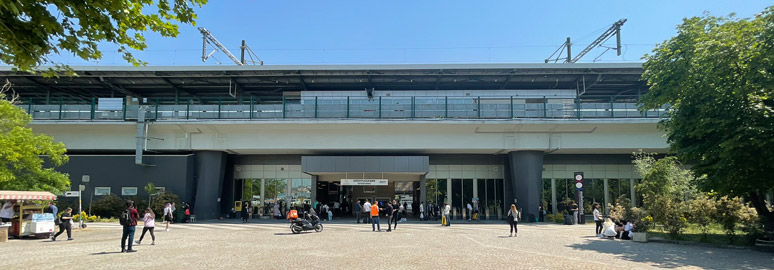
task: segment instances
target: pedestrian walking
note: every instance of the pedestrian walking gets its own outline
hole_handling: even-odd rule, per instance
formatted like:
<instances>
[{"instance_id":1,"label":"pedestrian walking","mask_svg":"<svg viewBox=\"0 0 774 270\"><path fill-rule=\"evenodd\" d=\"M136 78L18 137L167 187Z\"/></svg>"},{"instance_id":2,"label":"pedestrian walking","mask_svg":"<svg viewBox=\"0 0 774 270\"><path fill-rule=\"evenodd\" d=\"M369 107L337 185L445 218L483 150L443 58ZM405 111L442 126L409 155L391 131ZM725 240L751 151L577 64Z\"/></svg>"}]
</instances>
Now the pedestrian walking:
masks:
<instances>
[{"instance_id":1,"label":"pedestrian walking","mask_svg":"<svg viewBox=\"0 0 774 270\"><path fill-rule=\"evenodd\" d=\"M355 205L354 207L356 218L356 223L361 223L361 213L363 212L363 208L360 201L358 200Z\"/></svg>"},{"instance_id":2,"label":"pedestrian walking","mask_svg":"<svg viewBox=\"0 0 774 270\"><path fill-rule=\"evenodd\" d=\"M379 208L377 203L375 201L374 204L370 206L370 216L372 227L372 231L380 231Z\"/></svg>"},{"instance_id":3,"label":"pedestrian walking","mask_svg":"<svg viewBox=\"0 0 774 270\"><path fill-rule=\"evenodd\" d=\"M279 204L277 204L275 203L273 207L273 212L275 219L281 219L282 217L280 211Z\"/></svg>"},{"instance_id":4,"label":"pedestrian walking","mask_svg":"<svg viewBox=\"0 0 774 270\"><path fill-rule=\"evenodd\" d=\"M154 233L155 225L155 215L151 208L147 208L145 211L143 219L144 223L143 230L140 238L136 242L137 245L140 245L147 231L151 234L152 241L151 245L155 245L155 237Z\"/></svg>"},{"instance_id":5,"label":"pedestrian walking","mask_svg":"<svg viewBox=\"0 0 774 270\"><path fill-rule=\"evenodd\" d=\"M58 219L60 220L59 225L59 231L52 237L51 241L56 241L56 238L60 235L65 231L67 232L68 240L67 238L68 241L73 240L72 235L72 230L71 226L72 226L71 220L73 219L72 214L72 208L67 208L60 218Z\"/></svg>"},{"instance_id":6,"label":"pedestrian walking","mask_svg":"<svg viewBox=\"0 0 774 270\"><path fill-rule=\"evenodd\" d=\"M190 206L189 204L184 202L183 204L184 210L184 222L188 223L189 221L190 223L191 211Z\"/></svg>"},{"instance_id":7,"label":"pedestrian walking","mask_svg":"<svg viewBox=\"0 0 774 270\"><path fill-rule=\"evenodd\" d=\"M473 208L471 204L472 203L467 203L467 211L468 221L471 221L472 220L472 216Z\"/></svg>"},{"instance_id":8,"label":"pedestrian walking","mask_svg":"<svg viewBox=\"0 0 774 270\"><path fill-rule=\"evenodd\" d=\"M132 249L134 235L135 233L135 227L137 224L137 220L139 217L138 213L132 200L126 200L127 207L122 213L119 220L121 225L123 226L123 232L121 240L121 252L136 252L136 250ZM125 247L128 245L128 248ZM172 206L168 204L170 207Z\"/></svg>"},{"instance_id":9,"label":"pedestrian walking","mask_svg":"<svg viewBox=\"0 0 774 270\"><path fill-rule=\"evenodd\" d=\"M602 235L603 229L603 219L601 214L599 210L599 203L594 203L593 206L593 217L596 224L595 231L597 237L603 238L604 236Z\"/></svg>"},{"instance_id":10,"label":"pedestrian walking","mask_svg":"<svg viewBox=\"0 0 774 270\"><path fill-rule=\"evenodd\" d=\"M443 219L445 222L445 226L450 226L450 216L451 208L449 204L448 203L444 203L445 205L443 211Z\"/></svg>"},{"instance_id":11,"label":"pedestrian walking","mask_svg":"<svg viewBox=\"0 0 774 270\"><path fill-rule=\"evenodd\" d=\"M518 236L517 235L517 225L520 214L517 209L515 205L516 204L512 204L507 214L507 220L510 226L510 237Z\"/></svg>"},{"instance_id":12,"label":"pedestrian walking","mask_svg":"<svg viewBox=\"0 0 774 270\"><path fill-rule=\"evenodd\" d=\"M398 204L399 206L396 219L399 220L401 221L399 222L406 222L407 212L408 214L407 210L406 205L407 207L407 203L403 202L405 203L402 205ZM397 224L396 225L397 227Z\"/></svg>"},{"instance_id":13,"label":"pedestrian walking","mask_svg":"<svg viewBox=\"0 0 774 270\"><path fill-rule=\"evenodd\" d=\"M241 211L242 218L242 222L244 223L248 223L249 219L250 207L250 203L247 201L246 200L243 204Z\"/></svg>"},{"instance_id":14,"label":"pedestrian walking","mask_svg":"<svg viewBox=\"0 0 774 270\"><path fill-rule=\"evenodd\" d=\"M365 216L364 224L365 223L371 223L370 219L371 213L370 215L372 205L370 203L367 199L363 205L363 212Z\"/></svg>"},{"instance_id":15,"label":"pedestrian walking","mask_svg":"<svg viewBox=\"0 0 774 270\"><path fill-rule=\"evenodd\" d=\"M54 215L55 219L58 213L58 209L56 205L55 205L53 201L48 203L50 204L49 205L44 212L47 213L51 213Z\"/></svg>"},{"instance_id":16,"label":"pedestrian walking","mask_svg":"<svg viewBox=\"0 0 774 270\"><path fill-rule=\"evenodd\" d=\"M434 209L433 207L434 213L434 220L437 221L440 217L440 206L437 202L435 205L434 203Z\"/></svg>"},{"instance_id":17,"label":"pedestrian walking","mask_svg":"<svg viewBox=\"0 0 774 270\"><path fill-rule=\"evenodd\" d=\"M171 203L167 203L163 211L164 211L164 220L166 225L165 230L166 231L170 231L169 226L173 219L173 214L172 205Z\"/></svg>"}]
</instances>

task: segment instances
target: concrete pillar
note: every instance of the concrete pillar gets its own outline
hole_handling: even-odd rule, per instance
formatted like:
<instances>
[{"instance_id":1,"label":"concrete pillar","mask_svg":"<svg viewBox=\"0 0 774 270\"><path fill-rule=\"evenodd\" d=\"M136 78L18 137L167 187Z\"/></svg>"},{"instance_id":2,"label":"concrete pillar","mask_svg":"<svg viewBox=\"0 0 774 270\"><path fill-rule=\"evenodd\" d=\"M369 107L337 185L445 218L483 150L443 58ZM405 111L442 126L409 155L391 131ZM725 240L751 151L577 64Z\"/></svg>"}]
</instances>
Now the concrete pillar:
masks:
<instances>
[{"instance_id":1,"label":"concrete pillar","mask_svg":"<svg viewBox=\"0 0 774 270\"><path fill-rule=\"evenodd\" d=\"M446 198L444 199L444 203L448 203L451 205L452 187L451 183L451 179L445 179L442 181L446 181L446 185L447 189ZM443 207L443 203L439 206Z\"/></svg>"},{"instance_id":2,"label":"concrete pillar","mask_svg":"<svg viewBox=\"0 0 774 270\"><path fill-rule=\"evenodd\" d=\"M609 183L607 178L606 178L604 179L603 180L603 184L604 192L603 190L604 198L604 214L607 215L609 214L609 209L608 205L610 201L609 194Z\"/></svg>"},{"instance_id":3,"label":"concrete pillar","mask_svg":"<svg viewBox=\"0 0 774 270\"><path fill-rule=\"evenodd\" d=\"M556 179L551 178L551 193L552 213L556 214L557 213L558 213L557 199L556 194Z\"/></svg>"},{"instance_id":4,"label":"concrete pillar","mask_svg":"<svg viewBox=\"0 0 774 270\"><path fill-rule=\"evenodd\" d=\"M426 179L426 175L421 175L420 178L420 202L428 203L427 202L427 190L426 186L427 182Z\"/></svg>"},{"instance_id":5,"label":"concrete pillar","mask_svg":"<svg viewBox=\"0 0 774 270\"><path fill-rule=\"evenodd\" d=\"M260 179L260 189L261 187L260 195L261 199L260 202L259 211L260 215L265 215L264 210L263 211L265 204L265 179Z\"/></svg>"},{"instance_id":6,"label":"concrete pillar","mask_svg":"<svg viewBox=\"0 0 774 270\"><path fill-rule=\"evenodd\" d=\"M196 189L195 202L192 206L195 215L200 219L210 219L217 218L221 215L220 206L221 203L232 204L230 201L222 202L220 197L222 190L225 171L227 154L223 152L215 151L201 151L196 153L196 174L195 183Z\"/></svg>"},{"instance_id":7,"label":"concrete pillar","mask_svg":"<svg viewBox=\"0 0 774 270\"><path fill-rule=\"evenodd\" d=\"M310 191L311 189L310 199L312 204L318 199L316 199L318 176L316 175L312 175L311 178L311 184Z\"/></svg>"},{"instance_id":8,"label":"concrete pillar","mask_svg":"<svg viewBox=\"0 0 774 270\"><path fill-rule=\"evenodd\" d=\"M637 206L636 195L635 187L636 183L635 179L631 178L633 179L629 179L630 183L630 198L632 206L635 207Z\"/></svg>"},{"instance_id":9,"label":"concrete pillar","mask_svg":"<svg viewBox=\"0 0 774 270\"><path fill-rule=\"evenodd\" d=\"M512 192L518 208L522 209L522 219L528 222L534 222L535 218L538 214L540 199L540 193L542 186L542 174L544 153L541 151L515 151L508 154L511 177L512 185ZM508 202L507 206L514 202Z\"/></svg>"}]
</instances>

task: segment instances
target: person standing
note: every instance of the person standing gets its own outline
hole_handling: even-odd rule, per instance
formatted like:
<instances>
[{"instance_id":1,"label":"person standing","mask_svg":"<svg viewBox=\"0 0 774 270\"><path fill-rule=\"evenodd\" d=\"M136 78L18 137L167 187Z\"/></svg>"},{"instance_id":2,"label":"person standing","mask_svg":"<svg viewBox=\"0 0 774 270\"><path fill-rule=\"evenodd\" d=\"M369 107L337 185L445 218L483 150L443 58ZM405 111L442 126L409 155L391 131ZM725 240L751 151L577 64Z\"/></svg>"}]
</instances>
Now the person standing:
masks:
<instances>
[{"instance_id":1,"label":"person standing","mask_svg":"<svg viewBox=\"0 0 774 270\"><path fill-rule=\"evenodd\" d=\"M370 215L371 207L372 206L370 203L367 199L363 205L363 212L365 216L364 224L365 223L371 223L370 219L371 213Z\"/></svg>"},{"instance_id":2,"label":"person standing","mask_svg":"<svg viewBox=\"0 0 774 270\"><path fill-rule=\"evenodd\" d=\"M424 202L421 202L419 205L419 213L420 221L423 221L425 218L425 208Z\"/></svg>"},{"instance_id":3,"label":"person standing","mask_svg":"<svg viewBox=\"0 0 774 270\"><path fill-rule=\"evenodd\" d=\"M544 222L544 215L546 214L542 204L540 204L539 207L538 211L539 215L538 220L540 222Z\"/></svg>"},{"instance_id":4,"label":"person standing","mask_svg":"<svg viewBox=\"0 0 774 270\"><path fill-rule=\"evenodd\" d=\"M574 225L578 224L578 220L579 214L578 212L579 208L577 204L576 203L572 203L570 210L571 210L572 220L572 225Z\"/></svg>"},{"instance_id":5,"label":"person standing","mask_svg":"<svg viewBox=\"0 0 774 270\"><path fill-rule=\"evenodd\" d=\"M137 220L139 217L137 210L135 208L134 202L130 200L126 201L127 207L121 215L120 222L123 227L123 232L121 242L121 252L136 252L136 250L132 249L134 235L135 231L135 227L137 224ZM128 242L128 249L126 247ZM170 208L172 206L168 204Z\"/></svg>"},{"instance_id":6,"label":"person standing","mask_svg":"<svg viewBox=\"0 0 774 270\"><path fill-rule=\"evenodd\" d=\"M374 204L370 206L370 216L372 227L372 231L377 231L377 229L380 233L380 231L379 208L377 203L375 201Z\"/></svg>"},{"instance_id":7,"label":"person standing","mask_svg":"<svg viewBox=\"0 0 774 270\"><path fill-rule=\"evenodd\" d=\"M443 220L444 218L446 222L445 226L450 226L450 216L451 208L449 204L447 203L446 202L443 211Z\"/></svg>"},{"instance_id":8,"label":"person standing","mask_svg":"<svg viewBox=\"0 0 774 270\"><path fill-rule=\"evenodd\" d=\"M593 208L593 217L596 224L595 230L597 238L598 237L605 237L602 235L603 229L603 224L602 226L603 219L599 210L599 203L594 203Z\"/></svg>"},{"instance_id":9,"label":"person standing","mask_svg":"<svg viewBox=\"0 0 774 270\"><path fill-rule=\"evenodd\" d=\"M53 201L51 202L49 202L49 207L44 211L47 213L51 213L54 215L55 219L58 213L58 209L55 205Z\"/></svg>"},{"instance_id":10,"label":"person standing","mask_svg":"<svg viewBox=\"0 0 774 270\"><path fill-rule=\"evenodd\" d=\"M140 238L136 242L137 245L140 245L143 238L146 233L146 232L150 232L151 237L152 241L151 245L155 245L155 237L154 233L155 225L155 215L151 208L147 208L145 211L144 218L143 217L144 225L143 230Z\"/></svg>"},{"instance_id":11,"label":"person standing","mask_svg":"<svg viewBox=\"0 0 774 270\"><path fill-rule=\"evenodd\" d=\"M171 212L176 214L176 206L175 202L172 202L171 205ZM174 223L174 220L172 220L171 223Z\"/></svg>"},{"instance_id":12,"label":"person standing","mask_svg":"<svg viewBox=\"0 0 774 270\"><path fill-rule=\"evenodd\" d=\"M167 203L163 211L164 211L164 220L166 225L165 230L166 231L170 231L169 226L173 219L173 212L171 203Z\"/></svg>"},{"instance_id":13,"label":"person standing","mask_svg":"<svg viewBox=\"0 0 774 270\"><path fill-rule=\"evenodd\" d=\"M395 210L396 208L393 206L394 202L395 201L391 202L388 201L386 206L385 209L385 215L386 219L388 222L388 228L387 232L391 232L392 231L391 229L393 220L392 218L396 215Z\"/></svg>"},{"instance_id":14,"label":"person standing","mask_svg":"<svg viewBox=\"0 0 774 270\"><path fill-rule=\"evenodd\" d=\"M52 237L51 241L56 241L56 237L60 235L65 231L67 232L68 240L67 238L68 241L73 240L71 232L72 228L71 227L72 225L71 220L73 219L72 214L72 208L67 208L60 218L59 229L59 231Z\"/></svg>"},{"instance_id":15,"label":"person standing","mask_svg":"<svg viewBox=\"0 0 774 270\"><path fill-rule=\"evenodd\" d=\"M250 205L248 201L245 201L242 206L241 212L242 218L242 222L244 223L248 223L249 217L249 213Z\"/></svg>"},{"instance_id":16,"label":"person standing","mask_svg":"<svg viewBox=\"0 0 774 270\"><path fill-rule=\"evenodd\" d=\"M333 217L333 209L330 209L332 208L326 205L328 220L329 221L331 221Z\"/></svg>"},{"instance_id":17,"label":"person standing","mask_svg":"<svg viewBox=\"0 0 774 270\"><path fill-rule=\"evenodd\" d=\"M190 206L189 204L184 202L183 205L184 209L184 213L185 217L184 218L184 222L190 222L190 218L191 214Z\"/></svg>"},{"instance_id":18,"label":"person standing","mask_svg":"<svg viewBox=\"0 0 774 270\"><path fill-rule=\"evenodd\" d=\"M14 206L16 205L16 201L12 200L7 200L3 205L1 210L0 208L0 220L4 223L9 222L12 220L15 213L14 210Z\"/></svg>"},{"instance_id":19,"label":"person standing","mask_svg":"<svg viewBox=\"0 0 774 270\"><path fill-rule=\"evenodd\" d=\"M437 221L440 217L440 206L437 202L435 205L434 203L433 213L435 221Z\"/></svg>"},{"instance_id":20,"label":"person standing","mask_svg":"<svg viewBox=\"0 0 774 270\"><path fill-rule=\"evenodd\" d=\"M519 214L519 213L515 205L516 204L512 204L507 214L508 223L510 224L510 237L518 236L517 235L517 225Z\"/></svg>"},{"instance_id":21,"label":"person standing","mask_svg":"<svg viewBox=\"0 0 774 270\"><path fill-rule=\"evenodd\" d=\"M468 221L471 221L472 220L472 216L473 208L471 204L472 203L467 203L467 211Z\"/></svg>"},{"instance_id":22,"label":"person standing","mask_svg":"<svg viewBox=\"0 0 774 270\"><path fill-rule=\"evenodd\" d=\"M356 218L356 222L357 224L361 223L361 214L363 211L363 209L361 204L359 200L358 200L355 205L354 207Z\"/></svg>"},{"instance_id":23,"label":"person standing","mask_svg":"<svg viewBox=\"0 0 774 270\"><path fill-rule=\"evenodd\" d=\"M275 203L273 206L273 214L276 220L277 219L281 219L281 215L279 206L280 205Z\"/></svg>"}]
</instances>

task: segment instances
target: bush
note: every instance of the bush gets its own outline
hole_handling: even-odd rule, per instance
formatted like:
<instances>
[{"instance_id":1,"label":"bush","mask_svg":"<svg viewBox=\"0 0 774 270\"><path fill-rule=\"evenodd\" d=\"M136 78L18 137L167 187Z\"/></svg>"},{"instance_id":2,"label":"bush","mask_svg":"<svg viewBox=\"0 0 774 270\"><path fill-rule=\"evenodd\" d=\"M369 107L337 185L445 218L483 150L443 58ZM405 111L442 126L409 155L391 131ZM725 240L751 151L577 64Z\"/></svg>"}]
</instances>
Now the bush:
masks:
<instances>
[{"instance_id":1,"label":"bush","mask_svg":"<svg viewBox=\"0 0 774 270\"><path fill-rule=\"evenodd\" d=\"M626 211L625 219L631 222L634 226L633 230L636 232L646 232L652 227L653 223L653 218L649 215L648 215L647 211L642 208L632 207Z\"/></svg>"},{"instance_id":2,"label":"bush","mask_svg":"<svg viewBox=\"0 0 774 270\"><path fill-rule=\"evenodd\" d=\"M110 194L103 197L94 201L92 205L92 209L91 213L94 215L106 217L119 217L120 215L126 207L126 200L114 194Z\"/></svg>"},{"instance_id":3,"label":"bush","mask_svg":"<svg viewBox=\"0 0 774 270\"><path fill-rule=\"evenodd\" d=\"M714 199L705 195L702 195L693 200L689 204L689 210L687 214L688 221L697 225L700 229L702 233L702 237L706 240L709 229L709 226L713 221L717 211L717 201Z\"/></svg>"},{"instance_id":4,"label":"bush","mask_svg":"<svg viewBox=\"0 0 774 270\"><path fill-rule=\"evenodd\" d=\"M181 202L179 196L171 192L163 192L153 197L153 199L151 203L151 207L154 212L157 216L162 216L164 207L165 207L166 203L176 203L176 207L182 207ZM173 213L173 215L175 214L177 213ZM183 208L178 208L181 209Z\"/></svg>"},{"instance_id":5,"label":"bush","mask_svg":"<svg viewBox=\"0 0 774 270\"><path fill-rule=\"evenodd\" d=\"M718 202L718 206L716 214L716 220L723 228L729 240L729 243L733 243L735 236L735 230L737 225L742 219L742 211L745 207L740 197L729 198L728 196L722 196Z\"/></svg>"},{"instance_id":6,"label":"bush","mask_svg":"<svg viewBox=\"0 0 774 270\"><path fill-rule=\"evenodd\" d=\"M764 229L763 222L759 216L754 208L744 207L741 212L740 221L740 229L745 233L747 242L754 245L756 239L763 238L765 230Z\"/></svg>"}]
</instances>

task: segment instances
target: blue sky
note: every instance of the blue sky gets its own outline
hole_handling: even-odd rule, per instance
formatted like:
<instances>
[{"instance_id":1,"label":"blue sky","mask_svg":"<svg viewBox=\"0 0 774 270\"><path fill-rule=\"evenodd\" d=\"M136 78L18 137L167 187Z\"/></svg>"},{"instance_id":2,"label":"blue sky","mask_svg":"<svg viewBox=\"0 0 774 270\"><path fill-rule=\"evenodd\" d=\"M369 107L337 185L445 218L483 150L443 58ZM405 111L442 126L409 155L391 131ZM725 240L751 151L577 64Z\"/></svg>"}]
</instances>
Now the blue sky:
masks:
<instances>
[{"instance_id":1,"label":"blue sky","mask_svg":"<svg viewBox=\"0 0 774 270\"><path fill-rule=\"evenodd\" d=\"M769 1L717 1L713 0L631 1L509 1L487 0L469 1L405 0L383 1L274 1L212 0L198 11L198 26L206 27L238 57L240 41L245 38L249 46L268 64L377 64L400 63L518 63L543 62L569 35L574 41L573 51L577 53L599 35L602 30L621 18L629 19L621 29L625 54L617 57L612 50L597 60L604 62L623 62L638 61L658 43L674 35L676 26L686 17L699 16L706 10L714 15L727 15L733 11L739 17L751 17L773 3ZM155 34L146 34L148 49L135 55L152 65L218 65L216 60L201 61L201 35L195 26L183 25L177 38L162 38ZM111 45L105 45L103 61L87 62L68 56L52 57L66 64L77 65L126 65ZM591 62L605 49L597 49L585 56L580 62ZM215 53L215 57L224 65L234 65L224 54Z\"/></svg>"}]
</instances>

